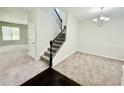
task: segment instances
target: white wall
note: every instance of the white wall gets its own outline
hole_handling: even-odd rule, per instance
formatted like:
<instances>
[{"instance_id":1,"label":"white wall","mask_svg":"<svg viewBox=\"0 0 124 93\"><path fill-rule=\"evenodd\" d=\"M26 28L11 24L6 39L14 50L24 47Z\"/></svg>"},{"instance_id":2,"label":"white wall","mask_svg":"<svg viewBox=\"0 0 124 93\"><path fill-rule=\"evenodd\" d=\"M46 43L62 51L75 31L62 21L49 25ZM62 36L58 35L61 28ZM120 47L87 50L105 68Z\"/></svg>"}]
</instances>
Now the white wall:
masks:
<instances>
[{"instance_id":1,"label":"white wall","mask_svg":"<svg viewBox=\"0 0 124 93\"><path fill-rule=\"evenodd\" d=\"M53 61L53 63L54 65L60 62L68 57L72 54L76 52L78 48L78 39L79 35L78 37L79 28L79 24L77 20L78 19L76 19L70 15L68 13L67 18L67 27L66 36L66 40L64 44L61 48L60 50L55 57Z\"/></svg>"},{"instance_id":2,"label":"white wall","mask_svg":"<svg viewBox=\"0 0 124 93\"><path fill-rule=\"evenodd\" d=\"M82 22L80 24L80 33L79 31L80 37L80 51L92 54L100 55L103 56L117 59L124 60L124 18L120 18L122 17L118 18L113 18L107 23L101 27L96 26L92 21Z\"/></svg>"},{"instance_id":3,"label":"white wall","mask_svg":"<svg viewBox=\"0 0 124 93\"><path fill-rule=\"evenodd\" d=\"M37 53L36 51L37 55L36 53L37 58L40 58L41 54L42 56L43 54L47 49L49 46L50 40L53 40L57 35L60 31L60 29L53 17L52 14L52 8L50 9L47 10L49 11L46 11L47 7L44 12L43 8L42 10L38 9L37 10L37 21L36 25L37 29L36 34L36 39L37 47L36 49Z\"/></svg>"}]
</instances>

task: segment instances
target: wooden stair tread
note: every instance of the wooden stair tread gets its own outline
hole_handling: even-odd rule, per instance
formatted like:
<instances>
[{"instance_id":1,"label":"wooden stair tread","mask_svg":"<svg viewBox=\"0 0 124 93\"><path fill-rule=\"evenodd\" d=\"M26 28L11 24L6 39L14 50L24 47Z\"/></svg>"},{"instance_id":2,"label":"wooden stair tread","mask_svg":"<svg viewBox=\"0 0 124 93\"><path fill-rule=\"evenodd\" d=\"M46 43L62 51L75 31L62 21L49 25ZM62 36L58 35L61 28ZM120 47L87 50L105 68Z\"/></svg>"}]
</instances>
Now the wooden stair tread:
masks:
<instances>
[{"instance_id":1,"label":"wooden stair tread","mask_svg":"<svg viewBox=\"0 0 124 93\"><path fill-rule=\"evenodd\" d=\"M42 61L49 62L49 57L48 57L44 55L42 55L41 58Z\"/></svg>"}]
</instances>

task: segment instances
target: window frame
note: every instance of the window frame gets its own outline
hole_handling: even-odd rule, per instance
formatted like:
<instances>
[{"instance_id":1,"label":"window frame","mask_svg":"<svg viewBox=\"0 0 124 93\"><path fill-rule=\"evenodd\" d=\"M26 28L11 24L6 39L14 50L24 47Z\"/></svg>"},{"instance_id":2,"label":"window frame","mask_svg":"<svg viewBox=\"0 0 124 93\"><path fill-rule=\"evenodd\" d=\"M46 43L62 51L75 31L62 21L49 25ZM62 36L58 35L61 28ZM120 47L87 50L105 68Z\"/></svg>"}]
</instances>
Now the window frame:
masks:
<instances>
[{"instance_id":1,"label":"window frame","mask_svg":"<svg viewBox=\"0 0 124 93\"><path fill-rule=\"evenodd\" d=\"M9 26L3 25L2 28L2 39L3 41L20 41L21 38L20 37L20 28L15 26ZM11 40L10 38L10 40L5 40L4 37L5 33L4 35L3 32L4 34L3 27L7 27L11 29L10 35ZM17 39L14 40L13 37L14 36L13 31L15 30L11 30L15 28L19 30L17 30L18 32L18 38L20 39L15 40Z\"/></svg>"}]
</instances>

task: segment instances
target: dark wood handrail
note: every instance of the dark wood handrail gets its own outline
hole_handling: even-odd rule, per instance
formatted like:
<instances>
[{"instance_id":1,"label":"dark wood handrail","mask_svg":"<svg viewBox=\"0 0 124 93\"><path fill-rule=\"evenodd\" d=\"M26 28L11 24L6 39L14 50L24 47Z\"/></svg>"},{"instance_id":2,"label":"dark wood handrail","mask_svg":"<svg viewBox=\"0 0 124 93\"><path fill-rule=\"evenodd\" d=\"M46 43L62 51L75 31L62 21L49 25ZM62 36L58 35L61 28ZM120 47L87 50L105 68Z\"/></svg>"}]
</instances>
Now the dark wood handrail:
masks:
<instances>
[{"instance_id":1,"label":"dark wood handrail","mask_svg":"<svg viewBox=\"0 0 124 93\"><path fill-rule=\"evenodd\" d=\"M62 32L64 32L64 31L66 28L66 26L64 26L64 29L57 35L53 41L54 43L55 41Z\"/></svg>"},{"instance_id":2,"label":"dark wood handrail","mask_svg":"<svg viewBox=\"0 0 124 93\"><path fill-rule=\"evenodd\" d=\"M59 19L61 23L60 29L62 30L62 21L63 21L58 13L56 9L54 9L56 14Z\"/></svg>"},{"instance_id":3,"label":"dark wood handrail","mask_svg":"<svg viewBox=\"0 0 124 93\"><path fill-rule=\"evenodd\" d=\"M58 13L56 9L55 10L55 11L60 21L62 22L62 20Z\"/></svg>"}]
</instances>

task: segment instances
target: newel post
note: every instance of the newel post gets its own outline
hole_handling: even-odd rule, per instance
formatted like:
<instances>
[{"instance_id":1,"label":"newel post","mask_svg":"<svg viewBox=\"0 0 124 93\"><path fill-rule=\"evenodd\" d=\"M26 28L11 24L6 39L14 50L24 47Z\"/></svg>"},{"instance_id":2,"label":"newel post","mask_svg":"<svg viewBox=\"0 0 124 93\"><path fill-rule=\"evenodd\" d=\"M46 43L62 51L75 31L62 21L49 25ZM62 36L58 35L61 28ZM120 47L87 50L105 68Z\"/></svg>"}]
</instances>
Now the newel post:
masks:
<instances>
[{"instance_id":1,"label":"newel post","mask_svg":"<svg viewBox=\"0 0 124 93\"><path fill-rule=\"evenodd\" d=\"M53 61L52 54L52 47L53 41L51 39L50 44L50 52L49 65L50 69L52 66L52 59Z\"/></svg>"}]
</instances>

